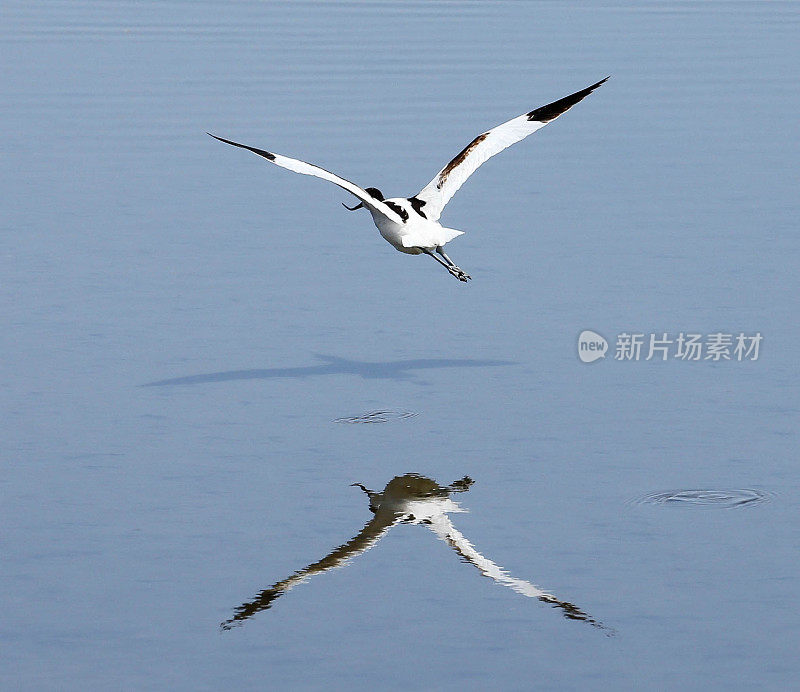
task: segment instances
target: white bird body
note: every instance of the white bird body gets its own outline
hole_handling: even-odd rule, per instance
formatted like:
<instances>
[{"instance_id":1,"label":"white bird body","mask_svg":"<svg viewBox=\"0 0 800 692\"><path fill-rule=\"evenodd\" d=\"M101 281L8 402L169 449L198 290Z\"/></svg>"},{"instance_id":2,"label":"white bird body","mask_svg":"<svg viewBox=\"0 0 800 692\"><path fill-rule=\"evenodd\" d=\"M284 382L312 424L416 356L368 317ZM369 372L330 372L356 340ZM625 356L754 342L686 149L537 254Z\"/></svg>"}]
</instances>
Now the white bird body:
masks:
<instances>
[{"instance_id":1,"label":"white bird body","mask_svg":"<svg viewBox=\"0 0 800 692\"><path fill-rule=\"evenodd\" d=\"M374 222L383 238L399 251L408 254L416 255L424 252L423 248L431 250L444 246L448 242L465 232L444 227L437 222L424 218L415 212L407 198L392 198L385 201L399 208L408 215L408 221L401 223L397 223L378 211L371 211Z\"/></svg>"},{"instance_id":2,"label":"white bird body","mask_svg":"<svg viewBox=\"0 0 800 692\"><path fill-rule=\"evenodd\" d=\"M443 227L438 220L446 204L474 171L488 159L540 129L566 111L606 81L606 78L580 91L512 119L477 136L458 154L414 197L385 199L378 188L363 188L318 166L212 135L216 139L253 152L277 165L301 174L314 176L331 182L351 193L360 200L358 205L346 208L352 211L364 207L369 210L382 237L400 252L413 255L428 254L445 267L454 277L464 282L472 278L453 263L443 250L444 244L464 233L459 230Z\"/></svg>"}]
</instances>

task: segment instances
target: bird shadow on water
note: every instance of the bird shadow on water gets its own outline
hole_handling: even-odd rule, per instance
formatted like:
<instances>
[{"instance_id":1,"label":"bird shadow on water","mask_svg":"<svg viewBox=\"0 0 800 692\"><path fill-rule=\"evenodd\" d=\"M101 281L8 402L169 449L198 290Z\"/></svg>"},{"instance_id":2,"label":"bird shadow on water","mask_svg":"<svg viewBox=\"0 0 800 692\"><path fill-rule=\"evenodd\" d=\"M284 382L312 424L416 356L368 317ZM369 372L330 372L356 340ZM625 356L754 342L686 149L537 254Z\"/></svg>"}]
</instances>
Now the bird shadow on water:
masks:
<instances>
[{"instance_id":1,"label":"bird shadow on water","mask_svg":"<svg viewBox=\"0 0 800 692\"><path fill-rule=\"evenodd\" d=\"M235 608L232 616L220 624L221 631L230 630L261 612L271 608L277 599L296 586L314 576L345 565L353 558L366 552L394 527L401 524L424 526L456 553L462 562L476 568L484 576L524 597L535 599L560 611L565 618L582 622L604 631L606 635L613 636L614 632L573 603L559 598L528 581L513 577L501 567L480 553L452 523L448 514L465 511L451 498L453 494L466 492L474 482L468 475L444 487L432 479L413 473L393 478L380 493L369 490L361 483L353 483L367 494L372 515L358 534L323 557L264 589L253 598Z\"/></svg>"},{"instance_id":2,"label":"bird shadow on water","mask_svg":"<svg viewBox=\"0 0 800 692\"><path fill-rule=\"evenodd\" d=\"M352 360L324 354L314 354L323 362L315 365L297 367L281 367L233 370L199 374L160 380L139 385L143 387L153 387L202 384L240 380L291 378L300 379L310 377L333 375L355 375L368 379L413 380L419 371L448 368L467 368L504 366L517 364L512 361L481 359L458 359L436 358L398 360L381 362Z\"/></svg>"}]
</instances>

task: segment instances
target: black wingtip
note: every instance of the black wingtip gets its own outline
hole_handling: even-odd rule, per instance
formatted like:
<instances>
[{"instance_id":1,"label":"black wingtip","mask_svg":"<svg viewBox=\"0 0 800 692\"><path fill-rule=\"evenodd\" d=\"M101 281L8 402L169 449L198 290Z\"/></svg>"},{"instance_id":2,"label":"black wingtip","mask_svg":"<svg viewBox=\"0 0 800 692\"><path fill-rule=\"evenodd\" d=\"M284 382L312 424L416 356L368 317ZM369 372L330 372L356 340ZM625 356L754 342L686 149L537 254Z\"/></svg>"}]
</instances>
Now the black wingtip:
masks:
<instances>
[{"instance_id":1,"label":"black wingtip","mask_svg":"<svg viewBox=\"0 0 800 692\"><path fill-rule=\"evenodd\" d=\"M219 141L220 141L238 146L240 146L241 145L236 145L235 143L217 136L209 132L206 132L206 134Z\"/></svg>"},{"instance_id":2,"label":"black wingtip","mask_svg":"<svg viewBox=\"0 0 800 692\"><path fill-rule=\"evenodd\" d=\"M228 144L234 146L246 149L271 161L275 161L275 155L267 151L239 143L214 135L209 132L205 133L217 140Z\"/></svg>"},{"instance_id":3,"label":"black wingtip","mask_svg":"<svg viewBox=\"0 0 800 692\"><path fill-rule=\"evenodd\" d=\"M527 114L528 120L533 121L537 121L546 123L551 121L580 101L610 78L610 74L609 76L586 88L556 101L536 109Z\"/></svg>"}]
</instances>

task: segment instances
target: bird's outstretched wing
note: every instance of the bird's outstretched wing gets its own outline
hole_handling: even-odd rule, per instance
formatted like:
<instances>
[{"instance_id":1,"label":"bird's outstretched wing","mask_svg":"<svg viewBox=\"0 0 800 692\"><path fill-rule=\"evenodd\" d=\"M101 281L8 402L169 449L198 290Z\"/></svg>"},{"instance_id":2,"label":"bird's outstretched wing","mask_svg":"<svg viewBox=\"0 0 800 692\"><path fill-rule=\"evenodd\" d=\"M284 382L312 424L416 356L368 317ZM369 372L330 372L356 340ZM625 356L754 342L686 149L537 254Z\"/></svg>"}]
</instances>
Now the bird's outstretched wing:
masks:
<instances>
[{"instance_id":1,"label":"bird's outstretched wing","mask_svg":"<svg viewBox=\"0 0 800 692\"><path fill-rule=\"evenodd\" d=\"M306 162L245 145L207 133L212 137L230 145L246 149L266 159L279 166L301 174L317 177L335 184L357 197L369 210L378 212L390 220L399 223L403 222L402 218L386 204L370 195L367 191L357 185L322 168Z\"/></svg>"},{"instance_id":2,"label":"bird's outstretched wing","mask_svg":"<svg viewBox=\"0 0 800 692\"><path fill-rule=\"evenodd\" d=\"M565 617L569 619L584 621L600 629L607 629L603 624L583 611L574 604L562 600L527 581L512 577L503 569L495 563L482 555L454 526L446 514L441 514L432 518L428 526L439 538L447 543L461 558L464 562L469 563L478 568L483 575L490 578L497 583L507 587L524 596L537 599L560 609Z\"/></svg>"},{"instance_id":3,"label":"bird's outstretched wing","mask_svg":"<svg viewBox=\"0 0 800 692\"><path fill-rule=\"evenodd\" d=\"M427 218L437 221L440 216L442 209L468 178L473 173L488 159L540 129L566 111L606 81L608 77L582 90L510 120L476 137L439 172L415 197L422 203Z\"/></svg>"},{"instance_id":4,"label":"bird's outstretched wing","mask_svg":"<svg viewBox=\"0 0 800 692\"><path fill-rule=\"evenodd\" d=\"M380 540L391 528L402 520L402 515L383 512L372 518L357 535L318 561L296 572L289 577L274 584L258 593L255 598L237 607L233 616L219 625L224 630L229 630L258 613L271 607L275 599L312 576L342 566L354 557L368 550Z\"/></svg>"}]
</instances>

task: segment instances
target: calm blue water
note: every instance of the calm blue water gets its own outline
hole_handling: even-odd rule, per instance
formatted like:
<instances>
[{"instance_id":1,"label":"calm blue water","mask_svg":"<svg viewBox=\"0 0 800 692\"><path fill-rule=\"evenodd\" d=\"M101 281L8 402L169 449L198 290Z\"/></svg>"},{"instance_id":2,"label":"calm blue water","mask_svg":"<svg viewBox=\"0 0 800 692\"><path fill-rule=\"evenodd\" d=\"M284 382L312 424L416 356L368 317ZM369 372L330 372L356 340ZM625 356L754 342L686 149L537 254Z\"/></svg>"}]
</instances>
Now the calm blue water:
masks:
<instances>
[{"instance_id":1,"label":"calm blue water","mask_svg":"<svg viewBox=\"0 0 800 692\"><path fill-rule=\"evenodd\" d=\"M796 2L411 3L9 2L1 24L0 117L2 392L0 684L7 689L640 689L789 688L798 677L798 356L797 126L800 7ZM209 139L207 131L316 163L392 196L412 195L478 132L610 75L613 79L556 122L483 166L448 205L441 221L466 232L447 251L474 279L461 285L428 258L401 256L379 237L367 214L343 211L347 193ZM618 333L762 333L758 361L615 361L612 355ZM609 358L587 365L577 359L577 334L593 329L611 341ZM237 613L248 614L237 628L219 629ZM353 482L383 494L370 500ZM522 582L553 598L542 603Z\"/></svg>"}]
</instances>

